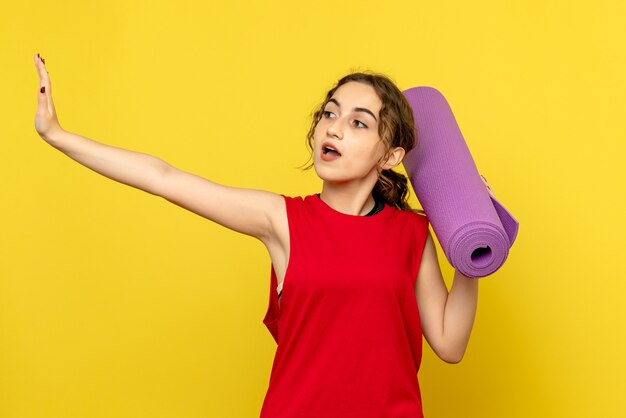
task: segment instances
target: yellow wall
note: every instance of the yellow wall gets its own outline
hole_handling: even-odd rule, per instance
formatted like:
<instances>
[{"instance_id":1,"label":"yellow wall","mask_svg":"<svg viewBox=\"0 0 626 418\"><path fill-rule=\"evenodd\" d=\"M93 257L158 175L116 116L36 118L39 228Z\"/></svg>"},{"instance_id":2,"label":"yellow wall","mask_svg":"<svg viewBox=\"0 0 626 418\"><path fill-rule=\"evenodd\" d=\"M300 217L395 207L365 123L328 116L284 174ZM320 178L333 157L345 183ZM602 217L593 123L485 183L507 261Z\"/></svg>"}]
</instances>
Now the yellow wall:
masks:
<instances>
[{"instance_id":1,"label":"yellow wall","mask_svg":"<svg viewBox=\"0 0 626 418\"><path fill-rule=\"evenodd\" d=\"M624 50L626 7L622 1L426 2L333 1L299 2L262 1L237 4L198 1L168 2L22 1L4 5L0 18L0 114L2 119L0 179L2 187L0 257L0 418L257 417L267 386L275 345L261 321L268 303L270 261L261 242L215 225L160 198L114 182L79 165L41 140L33 128L38 84L31 56L39 52L46 60L62 127L108 144L156 155L173 165L224 184L303 196L320 190L314 171L303 173L296 168L308 159L304 141L310 112L337 79L352 69L371 69L389 74L402 89L422 85L435 86L447 97L478 166L501 202L520 220L520 233L506 264L494 275L481 279L478 314L468 350L460 365L445 364L426 347L420 377L427 417L615 417L623 415L625 293L623 257L626 230L624 221L626 56ZM448 285L454 272L438 250Z\"/></svg>"}]
</instances>

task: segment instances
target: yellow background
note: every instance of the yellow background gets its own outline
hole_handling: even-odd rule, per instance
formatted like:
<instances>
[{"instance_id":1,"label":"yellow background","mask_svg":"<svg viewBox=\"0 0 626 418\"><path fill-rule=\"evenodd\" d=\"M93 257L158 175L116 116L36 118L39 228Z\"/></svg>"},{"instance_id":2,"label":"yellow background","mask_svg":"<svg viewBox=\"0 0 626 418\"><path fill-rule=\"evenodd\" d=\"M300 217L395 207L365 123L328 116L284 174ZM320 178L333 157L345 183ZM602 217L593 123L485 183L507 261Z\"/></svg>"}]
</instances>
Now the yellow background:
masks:
<instances>
[{"instance_id":1,"label":"yellow background","mask_svg":"<svg viewBox=\"0 0 626 418\"><path fill-rule=\"evenodd\" d=\"M73 161L38 138L33 125L38 84L32 58L38 51L46 60L60 122L65 129L111 145L156 155L175 166L224 184L300 196L319 191L321 184L313 170L303 173L296 168L309 158L304 143L310 113L336 81L350 70L370 69L391 75L401 89L424 85L436 87L447 97L478 167L502 203L520 220L520 233L503 268L481 281L476 321L465 359L455 366L444 363L426 346L419 375L427 417L619 417L624 413L625 337L624 222L626 55L624 51L626 7L622 1L425 2L336 1L158 2L118 0L99 2L67 1L23 1L4 4L0 19L1 162L0 317L0 418L252 417L259 416L276 345L262 322L269 296L269 258L260 241L232 232L157 197L107 179ZM448 287L454 272L438 249Z\"/></svg>"}]
</instances>

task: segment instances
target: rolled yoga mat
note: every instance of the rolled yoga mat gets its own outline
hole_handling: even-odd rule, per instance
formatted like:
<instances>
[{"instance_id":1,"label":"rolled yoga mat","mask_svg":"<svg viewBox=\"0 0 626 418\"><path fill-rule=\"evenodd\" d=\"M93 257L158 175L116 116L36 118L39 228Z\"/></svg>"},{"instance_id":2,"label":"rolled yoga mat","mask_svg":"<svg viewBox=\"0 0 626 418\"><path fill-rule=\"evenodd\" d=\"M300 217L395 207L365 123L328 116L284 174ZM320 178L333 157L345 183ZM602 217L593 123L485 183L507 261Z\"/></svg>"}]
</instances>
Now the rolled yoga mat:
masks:
<instances>
[{"instance_id":1,"label":"rolled yoga mat","mask_svg":"<svg viewBox=\"0 0 626 418\"><path fill-rule=\"evenodd\" d=\"M404 159L404 165L415 193L427 216L447 259L453 267L467 277L480 278L492 274L502 266L517 235L519 223L496 199L490 196L479 173L449 105L443 95L436 89L429 87L414 87L403 92L413 110L416 132L416 147L407 153Z\"/></svg>"}]
</instances>

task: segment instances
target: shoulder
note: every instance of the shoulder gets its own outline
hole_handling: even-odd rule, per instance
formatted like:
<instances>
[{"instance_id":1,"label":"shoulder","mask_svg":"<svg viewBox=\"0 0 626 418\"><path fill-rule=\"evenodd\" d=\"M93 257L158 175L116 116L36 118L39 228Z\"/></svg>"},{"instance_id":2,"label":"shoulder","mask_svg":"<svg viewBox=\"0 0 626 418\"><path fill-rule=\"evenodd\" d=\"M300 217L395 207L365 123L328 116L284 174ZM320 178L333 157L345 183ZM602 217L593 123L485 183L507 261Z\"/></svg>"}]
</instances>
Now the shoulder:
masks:
<instances>
[{"instance_id":1,"label":"shoulder","mask_svg":"<svg viewBox=\"0 0 626 418\"><path fill-rule=\"evenodd\" d=\"M416 216L425 221L428 221L428 218L426 214L423 210L417 209L415 209L411 211L406 211L411 213L415 216Z\"/></svg>"},{"instance_id":2,"label":"shoulder","mask_svg":"<svg viewBox=\"0 0 626 418\"><path fill-rule=\"evenodd\" d=\"M417 218L420 223L425 224L428 228L429 223L430 223L426 213L420 210L419 212L414 212L414 216Z\"/></svg>"},{"instance_id":3,"label":"shoulder","mask_svg":"<svg viewBox=\"0 0 626 418\"><path fill-rule=\"evenodd\" d=\"M407 219L420 224L429 224L428 218L425 212L421 209L403 210L393 208L398 216L401 216Z\"/></svg>"},{"instance_id":4,"label":"shoulder","mask_svg":"<svg viewBox=\"0 0 626 418\"><path fill-rule=\"evenodd\" d=\"M429 227L430 223L426 214L422 211L418 212L412 212L412 215L415 220L417 227L418 233L426 238L430 238L430 234Z\"/></svg>"},{"instance_id":5,"label":"shoulder","mask_svg":"<svg viewBox=\"0 0 626 418\"><path fill-rule=\"evenodd\" d=\"M414 209L416 210L401 210L397 211L400 212L404 218L409 230L413 231L415 237L417 237L417 242L425 243L429 237L430 233L429 227L430 223L426 213L422 210Z\"/></svg>"},{"instance_id":6,"label":"shoulder","mask_svg":"<svg viewBox=\"0 0 626 418\"><path fill-rule=\"evenodd\" d=\"M292 196L281 194L281 195L288 210L296 210L305 206L311 205L312 201L312 196Z\"/></svg>"},{"instance_id":7,"label":"shoulder","mask_svg":"<svg viewBox=\"0 0 626 418\"><path fill-rule=\"evenodd\" d=\"M285 201L292 203L297 203L295 204L306 202L310 202L315 195L292 196L284 194L281 194Z\"/></svg>"},{"instance_id":8,"label":"shoulder","mask_svg":"<svg viewBox=\"0 0 626 418\"><path fill-rule=\"evenodd\" d=\"M288 218L290 218L301 215L303 216L310 213L315 208L318 203L314 200L318 197L315 195L292 196L281 194L281 202L282 206L286 211Z\"/></svg>"}]
</instances>

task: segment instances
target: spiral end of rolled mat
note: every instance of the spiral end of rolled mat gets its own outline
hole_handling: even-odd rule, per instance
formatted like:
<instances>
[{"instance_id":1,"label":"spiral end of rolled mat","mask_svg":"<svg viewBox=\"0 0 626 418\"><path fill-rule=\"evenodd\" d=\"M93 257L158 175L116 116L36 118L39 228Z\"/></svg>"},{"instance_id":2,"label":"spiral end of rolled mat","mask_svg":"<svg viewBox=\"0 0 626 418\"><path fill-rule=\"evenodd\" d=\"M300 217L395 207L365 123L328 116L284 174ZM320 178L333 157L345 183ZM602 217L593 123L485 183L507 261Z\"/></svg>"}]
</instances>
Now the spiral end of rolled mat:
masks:
<instances>
[{"instance_id":1,"label":"spiral end of rolled mat","mask_svg":"<svg viewBox=\"0 0 626 418\"><path fill-rule=\"evenodd\" d=\"M412 187L428 218L450 264L467 277L478 278L490 275L502 266L517 235L519 223L497 200L489 195L451 109L443 94L433 87L421 86L403 91L413 111L415 122L416 146L405 155L404 164Z\"/></svg>"},{"instance_id":2,"label":"spiral end of rolled mat","mask_svg":"<svg viewBox=\"0 0 626 418\"><path fill-rule=\"evenodd\" d=\"M446 251L453 261L452 265L460 272L467 277L474 278L479 278L487 276L498 270L504 263L508 256L510 245L508 237L502 226L488 222L479 221L462 226L450 237Z\"/></svg>"}]
</instances>

